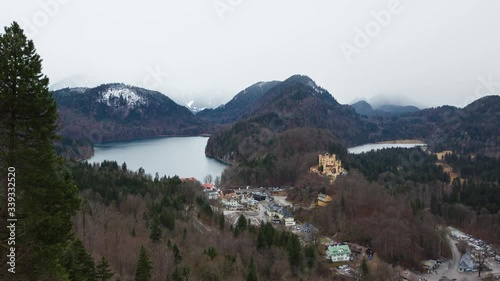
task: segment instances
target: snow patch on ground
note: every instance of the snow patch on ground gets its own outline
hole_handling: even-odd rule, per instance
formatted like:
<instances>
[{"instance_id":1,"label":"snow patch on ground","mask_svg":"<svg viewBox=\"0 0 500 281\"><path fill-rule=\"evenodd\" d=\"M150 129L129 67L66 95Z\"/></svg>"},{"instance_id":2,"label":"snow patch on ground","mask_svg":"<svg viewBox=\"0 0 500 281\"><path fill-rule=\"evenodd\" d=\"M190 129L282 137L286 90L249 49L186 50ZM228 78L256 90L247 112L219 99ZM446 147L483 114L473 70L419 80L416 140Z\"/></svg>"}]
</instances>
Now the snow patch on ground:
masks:
<instances>
[{"instance_id":1,"label":"snow patch on ground","mask_svg":"<svg viewBox=\"0 0 500 281\"><path fill-rule=\"evenodd\" d=\"M324 94L325 90L322 88L318 86L312 81L310 81L309 83L308 81L308 86L310 86L316 93L321 95ZM315 96L314 92L313 95L314 96Z\"/></svg>"},{"instance_id":2,"label":"snow patch on ground","mask_svg":"<svg viewBox=\"0 0 500 281\"><path fill-rule=\"evenodd\" d=\"M131 108L141 105L146 103L146 99L141 96L131 89L125 87L115 88L112 87L101 93L101 101L106 103L108 106L112 106L121 105L119 104L121 97L125 100L128 107Z\"/></svg>"}]
</instances>

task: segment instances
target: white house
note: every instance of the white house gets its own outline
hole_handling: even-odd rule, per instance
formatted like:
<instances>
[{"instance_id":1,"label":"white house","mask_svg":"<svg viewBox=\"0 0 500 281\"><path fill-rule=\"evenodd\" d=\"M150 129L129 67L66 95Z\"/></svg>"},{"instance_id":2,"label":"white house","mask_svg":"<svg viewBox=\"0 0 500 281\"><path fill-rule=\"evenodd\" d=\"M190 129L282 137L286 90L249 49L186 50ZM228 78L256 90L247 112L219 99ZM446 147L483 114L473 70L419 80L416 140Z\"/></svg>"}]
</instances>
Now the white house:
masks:
<instances>
[{"instance_id":1,"label":"white house","mask_svg":"<svg viewBox=\"0 0 500 281\"><path fill-rule=\"evenodd\" d=\"M351 251L348 245L339 245L335 246L329 246L327 250L327 257L331 259L333 263L334 262L338 262L349 261L351 257Z\"/></svg>"},{"instance_id":2,"label":"white house","mask_svg":"<svg viewBox=\"0 0 500 281\"><path fill-rule=\"evenodd\" d=\"M296 223L293 217L288 217L284 219L285 225L286 226L292 226L296 224Z\"/></svg>"}]
</instances>

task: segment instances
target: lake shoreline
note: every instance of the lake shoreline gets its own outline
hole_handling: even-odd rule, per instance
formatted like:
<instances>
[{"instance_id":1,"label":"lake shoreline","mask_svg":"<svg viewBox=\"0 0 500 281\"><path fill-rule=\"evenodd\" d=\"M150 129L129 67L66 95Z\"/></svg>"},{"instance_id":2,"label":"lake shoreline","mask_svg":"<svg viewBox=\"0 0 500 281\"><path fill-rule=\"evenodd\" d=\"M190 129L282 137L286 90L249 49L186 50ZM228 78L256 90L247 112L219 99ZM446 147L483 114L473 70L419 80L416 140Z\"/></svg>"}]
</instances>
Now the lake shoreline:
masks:
<instances>
[{"instance_id":1,"label":"lake shoreline","mask_svg":"<svg viewBox=\"0 0 500 281\"><path fill-rule=\"evenodd\" d=\"M375 144L425 144L423 141L415 139L405 139L401 140L397 140L385 141L378 142Z\"/></svg>"},{"instance_id":2,"label":"lake shoreline","mask_svg":"<svg viewBox=\"0 0 500 281\"><path fill-rule=\"evenodd\" d=\"M94 145L95 150L94 156L85 160L94 163L100 163L105 160L115 161L119 164L125 162L129 170L136 170L142 167L149 174L154 174L157 172L161 175L172 176L176 175L183 178L193 177L200 181L207 175L220 176L230 163L226 163L220 159L206 155L205 150L208 138L201 136L191 136L187 137L175 136L158 136L153 138L136 139L128 141L116 141L99 143Z\"/></svg>"},{"instance_id":3,"label":"lake shoreline","mask_svg":"<svg viewBox=\"0 0 500 281\"><path fill-rule=\"evenodd\" d=\"M92 152L90 155L82 157L81 159L77 159L77 161L81 162L86 161L94 157L95 151L95 147L100 145L101 144L113 143L126 142L138 141L152 139L164 138L175 137L180 137L178 138L187 137L185 138L192 137L205 137L209 138L212 134L199 134L195 135L159 135L140 138L135 138L123 139L107 141L102 141L96 144L92 143L91 142L92 148ZM216 160L225 164L229 164L214 158Z\"/></svg>"},{"instance_id":4,"label":"lake shoreline","mask_svg":"<svg viewBox=\"0 0 500 281\"><path fill-rule=\"evenodd\" d=\"M405 148L409 149L410 148L426 146L427 144L424 143L419 141L417 142L409 142L409 141L402 143L396 142L398 141L394 141L392 142L374 143L370 143L358 146L348 148L348 153L353 154L357 154L366 153L371 151L375 151L383 149L396 148Z\"/></svg>"}]
</instances>

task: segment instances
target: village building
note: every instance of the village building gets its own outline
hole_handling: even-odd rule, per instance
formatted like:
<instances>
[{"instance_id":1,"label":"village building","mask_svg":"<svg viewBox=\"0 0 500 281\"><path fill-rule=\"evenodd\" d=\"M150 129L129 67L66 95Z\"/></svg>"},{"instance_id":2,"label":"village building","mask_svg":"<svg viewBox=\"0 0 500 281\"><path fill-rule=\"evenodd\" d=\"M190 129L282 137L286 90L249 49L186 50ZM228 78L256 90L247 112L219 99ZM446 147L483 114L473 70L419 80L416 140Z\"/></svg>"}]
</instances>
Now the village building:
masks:
<instances>
[{"instance_id":1,"label":"village building","mask_svg":"<svg viewBox=\"0 0 500 281\"><path fill-rule=\"evenodd\" d=\"M240 204L237 200L233 199L230 199L229 201L225 199L222 199L221 202L224 207L229 210L239 210L243 209L244 206Z\"/></svg>"},{"instance_id":2,"label":"village building","mask_svg":"<svg viewBox=\"0 0 500 281\"><path fill-rule=\"evenodd\" d=\"M210 200L216 200L218 199L220 194L219 191L208 191L207 194L207 198Z\"/></svg>"},{"instance_id":3,"label":"village building","mask_svg":"<svg viewBox=\"0 0 500 281\"><path fill-rule=\"evenodd\" d=\"M284 219L285 226L294 226L296 223L293 217L288 217Z\"/></svg>"},{"instance_id":4,"label":"village building","mask_svg":"<svg viewBox=\"0 0 500 281\"><path fill-rule=\"evenodd\" d=\"M332 201L333 199L328 195L321 193L319 193L318 196L317 201L317 205L320 206L325 206L329 205Z\"/></svg>"},{"instance_id":5,"label":"village building","mask_svg":"<svg viewBox=\"0 0 500 281\"><path fill-rule=\"evenodd\" d=\"M466 254L463 254L459 263L458 270L460 272L470 272L475 271L475 265L474 261L469 253L464 253Z\"/></svg>"},{"instance_id":6,"label":"village building","mask_svg":"<svg viewBox=\"0 0 500 281\"><path fill-rule=\"evenodd\" d=\"M329 246L327 250L327 257L333 261L331 262L340 262L349 261L351 258L351 251L348 245L337 245L335 246Z\"/></svg>"},{"instance_id":7,"label":"village building","mask_svg":"<svg viewBox=\"0 0 500 281\"><path fill-rule=\"evenodd\" d=\"M453 151L449 150L445 150L447 151L437 152L435 154L437 158L437 160L441 160L440 161L445 159L446 155L452 155L453 153Z\"/></svg>"},{"instance_id":8,"label":"village building","mask_svg":"<svg viewBox=\"0 0 500 281\"><path fill-rule=\"evenodd\" d=\"M205 187L203 188L206 189L210 190L215 188L215 185L214 184L206 183L205 183L201 186Z\"/></svg>"},{"instance_id":9,"label":"village building","mask_svg":"<svg viewBox=\"0 0 500 281\"><path fill-rule=\"evenodd\" d=\"M410 281L421 281L422 279L421 277L414 273L408 270L405 270L400 272L401 280Z\"/></svg>"},{"instance_id":10,"label":"village building","mask_svg":"<svg viewBox=\"0 0 500 281\"><path fill-rule=\"evenodd\" d=\"M180 178L181 182L192 182L197 183L198 181L193 177L189 177L191 178L181 178L181 180Z\"/></svg>"}]
</instances>

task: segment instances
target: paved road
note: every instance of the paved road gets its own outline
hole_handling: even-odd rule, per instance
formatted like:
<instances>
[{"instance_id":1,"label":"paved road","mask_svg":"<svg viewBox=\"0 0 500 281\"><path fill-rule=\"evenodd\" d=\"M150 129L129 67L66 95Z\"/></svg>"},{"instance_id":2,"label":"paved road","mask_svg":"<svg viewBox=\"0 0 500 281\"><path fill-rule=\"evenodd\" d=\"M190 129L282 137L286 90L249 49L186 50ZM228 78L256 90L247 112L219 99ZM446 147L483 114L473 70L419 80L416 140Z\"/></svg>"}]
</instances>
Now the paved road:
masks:
<instances>
[{"instance_id":1,"label":"paved road","mask_svg":"<svg viewBox=\"0 0 500 281\"><path fill-rule=\"evenodd\" d=\"M456 244L458 241L453 240L447 235L446 239L449 246L452 252L452 256L453 256L452 260L446 261L437 269L437 274L425 274L421 275L429 281L437 281L444 276L450 279L456 278L457 281L467 280L470 281L478 281L482 279L478 277L478 272L466 273L462 273L458 272L458 268L459 262L461 258L461 255L457 248ZM488 272L485 272L481 274L484 278ZM495 273L495 267L494 270Z\"/></svg>"}]
</instances>

